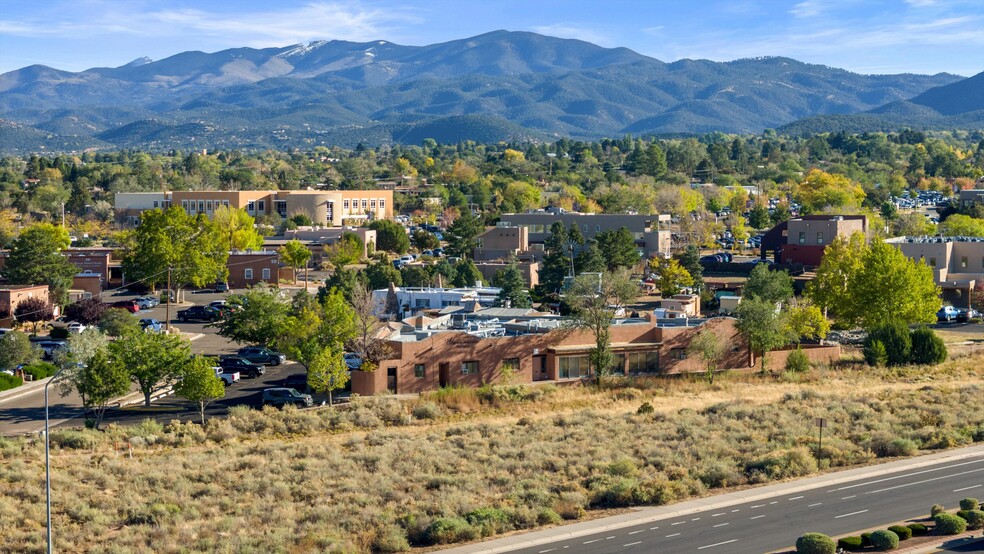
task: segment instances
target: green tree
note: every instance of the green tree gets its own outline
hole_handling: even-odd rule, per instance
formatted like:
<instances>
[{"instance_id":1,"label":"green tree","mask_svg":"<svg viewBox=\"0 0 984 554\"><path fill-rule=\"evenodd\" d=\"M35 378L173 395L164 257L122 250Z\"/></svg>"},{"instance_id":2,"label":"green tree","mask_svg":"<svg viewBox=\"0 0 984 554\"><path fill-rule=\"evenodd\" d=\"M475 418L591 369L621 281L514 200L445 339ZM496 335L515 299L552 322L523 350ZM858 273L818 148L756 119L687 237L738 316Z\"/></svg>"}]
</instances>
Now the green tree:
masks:
<instances>
[{"instance_id":1,"label":"green tree","mask_svg":"<svg viewBox=\"0 0 984 554\"><path fill-rule=\"evenodd\" d=\"M863 256L867 249L866 241L861 233L855 233L849 239L839 236L824 248L824 256L814 278L806 287L806 295L813 303L821 308L828 317L841 318L850 308L852 291L850 284L853 277L860 270Z\"/></svg>"},{"instance_id":2,"label":"green tree","mask_svg":"<svg viewBox=\"0 0 984 554\"><path fill-rule=\"evenodd\" d=\"M979 237L984 236L984 220L961 214L952 214L939 224L938 229L940 233L945 236L968 236Z\"/></svg>"},{"instance_id":3,"label":"green tree","mask_svg":"<svg viewBox=\"0 0 984 554\"><path fill-rule=\"evenodd\" d=\"M93 428L98 429L112 400L124 395L129 391L130 383L130 377L125 366L110 359L108 354L104 348L94 353L85 363L68 369L63 382L68 386L62 388L62 395L73 390L78 394L82 401L84 412L92 414Z\"/></svg>"},{"instance_id":4,"label":"green tree","mask_svg":"<svg viewBox=\"0 0 984 554\"><path fill-rule=\"evenodd\" d=\"M256 344L265 346L275 343L283 330L283 321L287 317L290 306L280 291L264 284L260 284L247 290L243 293L230 295L227 299L229 308L227 316L210 325L218 328L218 334L241 344Z\"/></svg>"},{"instance_id":5,"label":"green tree","mask_svg":"<svg viewBox=\"0 0 984 554\"><path fill-rule=\"evenodd\" d=\"M87 208L93 201L86 182L81 178L72 183L71 193L68 201L64 208L69 212L80 216L85 215Z\"/></svg>"},{"instance_id":6,"label":"green tree","mask_svg":"<svg viewBox=\"0 0 984 554\"><path fill-rule=\"evenodd\" d=\"M413 234L411 238L414 247L420 251L437 249L440 245L440 242L434 234L428 231L421 229L417 229Z\"/></svg>"},{"instance_id":7,"label":"green tree","mask_svg":"<svg viewBox=\"0 0 984 554\"><path fill-rule=\"evenodd\" d=\"M912 344L910 355L911 362L915 364L929 364L934 365L939 364L945 361L948 355L947 348L943 339L936 334L933 330L925 326L919 326L911 332Z\"/></svg>"},{"instance_id":8,"label":"green tree","mask_svg":"<svg viewBox=\"0 0 984 554\"><path fill-rule=\"evenodd\" d=\"M568 241L568 233L562 221L555 221L550 228L550 234L545 238L544 248L545 252L543 261L539 264L539 287L548 294L555 294L561 289L565 277L571 273L571 265Z\"/></svg>"},{"instance_id":9,"label":"green tree","mask_svg":"<svg viewBox=\"0 0 984 554\"><path fill-rule=\"evenodd\" d=\"M80 300L65 307L64 314L68 321L75 321L87 325L92 325L98 323L107 309L108 305L95 297Z\"/></svg>"},{"instance_id":10,"label":"green tree","mask_svg":"<svg viewBox=\"0 0 984 554\"><path fill-rule=\"evenodd\" d=\"M592 334L595 344L588 357L599 385L610 369L614 360L611 349L610 330L615 314L633 300L638 293L638 287L627 271L606 272L601 276L587 274L578 276L573 281L565 297L571 309L570 323L574 328L586 330Z\"/></svg>"},{"instance_id":11,"label":"green tree","mask_svg":"<svg viewBox=\"0 0 984 554\"><path fill-rule=\"evenodd\" d=\"M340 291L347 300L351 300L352 294L360 284L358 271L342 268L336 268L332 275L325 280L325 286L319 287L318 294L319 301L326 298L328 293L334 290Z\"/></svg>"},{"instance_id":12,"label":"green tree","mask_svg":"<svg viewBox=\"0 0 984 554\"><path fill-rule=\"evenodd\" d=\"M577 274L589 272L605 272L607 263L598 246L597 241L592 239L587 241L574 258L574 262L575 270Z\"/></svg>"},{"instance_id":13,"label":"green tree","mask_svg":"<svg viewBox=\"0 0 984 554\"><path fill-rule=\"evenodd\" d=\"M344 360L344 351L333 348L326 348L318 351L315 355L307 369L307 379L309 388L316 393L328 393L328 404L333 404L332 392L345 387L349 380L349 370Z\"/></svg>"},{"instance_id":14,"label":"green tree","mask_svg":"<svg viewBox=\"0 0 984 554\"><path fill-rule=\"evenodd\" d=\"M35 223L23 230L14 242L4 267L4 275L8 283L19 284L45 284L49 286L50 297L53 303L63 306L67 301L67 293L71 285L73 276L78 272L77 267L68 261L61 252L70 245L69 235L66 229L47 223Z\"/></svg>"},{"instance_id":15,"label":"green tree","mask_svg":"<svg viewBox=\"0 0 984 554\"><path fill-rule=\"evenodd\" d=\"M103 314L98 323L98 327L100 331L112 337L121 337L131 332L137 332L140 328L139 321L132 314L126 310L121 308L108 308Z\"/></svg>"},{"instance_id":16,"label":"green tree","mask_svg":"<svg viewBox=\"0 0 984 554\"><path fill-rule=\"evenodd\" d=\"M662 298L669 298L681 292L682 288L693 286L693 279L687 270L675 259L658 257L650 260L649 265L655 279L657 288L661 291Z\"/></svg>"},{"instance_id":17,"label":"green tree","mask_svg":"<svg viewBox=\"0 0 984 554\"><path fill-rule=\"evenodd\" d=\"M376 231L376 247L377 251L387 251L402 255L408 251L410 246L410 241L405 228L395 221L378 219L371 222L369 228Z\"/></svg>"},{"instance_id":18,"label":"green tree","mask_svg":"<svg viewBox=\"0 0 984 554\"><path fill-rule=\"evenodd\" d=\"M126 333L117 340L109 344L110 362L120 364L126 368L130 379L136 384L143 395L145 406L151 406L151 397L154 393L174 384L190 359L190 342L178 335L158 333L130 332Z\"/></svg>"},{"instance_id":19,"label":"green tree","mask_svg":"<svg viewBox=\"0 0 984 554\"><path fill-rule=\"evenodd\" d=\"M400 270L403 286L414 287L427 287L431 286L432 277L426 266L420 265L404 265Z\"/></svg>"},{"instance_id":20,"label":"green tree","mask_svg":"<svg viewBox=\"0 0 984 554\"><path fill-rule=\"evenodd\" d=\"M737 320L736 327L747 340L752 353L760 357L761 361L761 373L766 373L766 353L789 343L791 338L780 314L779 308L775 303L763 298L751 296L743 298L735 312Z\"/></svg>"},{"instance_id":21,"label":"green tree","mask_svg":"<svg viewBox=\"0 0 984 554\"><path fill-rule=\"evenodd\" d=\"M940 289L935 283L932 269L922 261L912 261L897 248L882 241L876 241L862 255L860 268L850 277L848 303L837 311L845 313L846 319L868 329L894 321L898 321L908 325L916 323L932 323L936 321L936 313L940 307Z\"/></svg>"},{"instance_id":22,"label":"green tree","mask_svg":"<svg viewBox=\"0 0 984 554\"><path fill-rule=\"evenodd\" d=\"M12 331L0 336L0 369L12 369L21 364L29 364L39 359L40 355L40 349L33 345L27 335L19 331Z\"/></svg>"},{"instance_id":23,"label":"green tree","mask_svg":"<svg viewBox=\"0 0 984 554\"><path fill-rule=\"evenodd\" d=\"M757 202L752 208L749 213L748 222L751 227L755 229L763 229L769 227L772 223L768 209L765 205Z\"/></svg>"},{"instance_id":24,"label":"green tree","mask_svg":"<svg viewBox=\"0 0 984 554\"><path fill-rule=\"evenodd\" d=\"M190 359L181 372L180 377L175 386L175 393L179 396L196 404L200 415L201 423L205 424L205 412L208 405L213 401L225 396L225 386L213 367L213 363L207 358L201 356L197 356Z\"/></svg>"},{"instance_id":25,"label":"green tree","mask_svg":"<svg viewBox=\"0 0 984 554\"><path fill-rule=\"evenodd\" d=\"M640 257L632 234L626 227L622 227L617 230L602 231L596 235L599 248L606 260L609 271L631 268L639 262Z\"/></svg>"},{"instance_id":26,"label":"green tree","mask_svg":"<svg viewBox=\"0 0 984 554\"><path fill-rule=\"evenodd\" d=\"M793 280L785 270L770 270L767 264L757 264L753 269L743 289L743 296L762 299L773 304L789 300L793 295Z\"/></svg>"},{"instance_id":27,"label":"green tree","mask_svg":"<svg viewBox=\"0 0 984 554\"><path fill-rule=\"evenodd\" d=\"M518 308L528 308L532 306L528 288L521 272L517 266L514 259L503 269L497 271L492 281L493 285L501 288L498 298L500 303L505 304L507 301L511 307Z\"/></svg>"},{"instance_id":28,"label":"green tree","mask_svg":"<svg viewBox=\"0 0 984 554\"><path fill-rule=\"evenodd\" d=\"M797 194L798 199L807 213L818 213L830 211L842 212L846 211L851 212L857 211L865 197L865 193L860 185L844 175L828 173L818 169L809 171L803 181L798 185Z\"/></svg>"},{"instance_id":29,"label":"green tree","mask_svg":"<svg viewBox=\"0 0 984 554\"><path fill-rule=\"evenodd\" d=\"M471 257L478 243L477 237L484 231L484 223L481 217L473 215L468 209L446 229L444 236L447 243L446 251L448 255L460 257L464 258Z\"/></svg>"},{"instance_id":30,"label":"green tree","mask_svg":"<svg viewBox=\"0 0 984 554\"><path fill-rule=\"evenodd\" d=\"M340 267L360 261L365 253L365 244L358 234L351 232L344 232L336 243L330 246L326 246L325 250L330 260L336 267Z\"/></svg>"},{"instance_id":31,"label":"green tree","mask_svg":"<svg viewBox=\"0 0 984 554\"><path fill-rule=\"evenodd\" d=\"M823 340L830 331L830 323L817 305L802 303L796 303L784 308L783 317L790 336L794 342L799 343L802 339L815 340Z\"/></svg>"},{"instance_id":32,"label":"green tree","mask_svg":"<svg viewBox=\"0 0 984 554\"><path fill-rule=\"evenodd\" d=\"M294 279L295 283L297 280L297 275L299 268L306 267L312 255L310 249L298 240L294 239L286 242L281 248L280 253L281 260L293 269Z\"/></svg>"},{"instance_id":33,"label":"green tree","mask_svg":"<svg viewBox=\"0 0 984 554\"><path fill-rule=\"evenodd\" d=\"M700 250L696 246L691 244L686 247L684 251L679 257L680 264L690 275L693 282L692 285L698 292L703 290L704 286L703 273L703 266L699 263L700 255Z\"/></svg>"},{"instance_id":34,"label":"green tree","mask_svg":"<svg viewBox=\"0 0 984 554\"><path fill-rule=\"evenodd\" d=\"M699 357L705 365L706 376L709 384L713 384L715 372L720 361L726 351L726 347L721 341L717 334L705 326L696 335L691 341L687 348L688 355Z\"/></svg>"},{"instance_id":35,"label":"green tree","mask_svg":"<svg viewBox=\"0 0 984 554\"><path fill-rule=\"evenodd\" d=\"M222 205L213 212L212 220L216 228L221 247L225 250L262 250L264 240L262 235L256 230L254 218L241 208L234 208Z\"/></svg>"},{"instance_id":36,"label":"green tree","mask_svg":"<svg viewBox=\"0 0 984 554\"><path fill-rule=\"evenodd\" d=\"M383 260L368 265L363 272L367 284L372 290L385 289L392 283L396 286L402 286L402 274L390 262Z\"/></svg>"},{"instance_id":37,"label":"green tree","mask_svg":"<svg viewBox=\"0 0 984 554\"><path fill-rule=\"evenodd\" d=\"M471 287L476 285L483 277L481 273L471 259L464 259L455 264L456 275L452 283L455 287Z\"/></svg>"}]
</instances>

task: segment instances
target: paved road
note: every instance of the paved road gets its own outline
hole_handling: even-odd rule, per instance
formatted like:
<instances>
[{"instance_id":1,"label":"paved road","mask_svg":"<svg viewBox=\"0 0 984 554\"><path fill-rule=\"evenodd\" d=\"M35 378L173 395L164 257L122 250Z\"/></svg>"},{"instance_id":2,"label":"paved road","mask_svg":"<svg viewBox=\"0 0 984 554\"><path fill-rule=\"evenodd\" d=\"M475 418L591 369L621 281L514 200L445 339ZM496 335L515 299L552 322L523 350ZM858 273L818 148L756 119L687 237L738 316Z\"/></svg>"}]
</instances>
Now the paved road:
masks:
<instances>
[{"instance_id":1,"label":"paved road","mask_svg":"<svg viewBox=\"0 0 984 554\"><path fill-rule=\"evenodd\" d=\"M791 546L802 532L815 531L833 535L844 534L926 514L934 502L953 508L960 498L984 494L984 453L971 458L942 463L789 494L778 495L770 499L702 511L688 515L576 538L565 538L546 544L513 551L528 554L544 554L551 552L570 554L603 554L629 552L694 553L760 554Z\"/></svg>"}]
</instances>

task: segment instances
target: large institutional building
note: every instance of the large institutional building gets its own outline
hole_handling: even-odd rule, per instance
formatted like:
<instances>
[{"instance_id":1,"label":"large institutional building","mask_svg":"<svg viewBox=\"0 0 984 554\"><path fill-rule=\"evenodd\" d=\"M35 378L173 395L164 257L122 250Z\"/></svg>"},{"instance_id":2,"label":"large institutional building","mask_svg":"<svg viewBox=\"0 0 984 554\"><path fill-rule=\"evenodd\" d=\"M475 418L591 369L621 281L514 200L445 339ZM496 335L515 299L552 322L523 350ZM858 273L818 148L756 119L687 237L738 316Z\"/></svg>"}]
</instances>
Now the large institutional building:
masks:
<instances>
[{"instance_id":1,"label":"large institutional building","mask_svg":"<svg viewBox=\"0 0 984 554\"><path fill-rule=\"evenodd\" d=\"M393 190L360 190L338 191L306 190L267 190L263 191L183 191L161 192L119 193L115 194L115 208L118 219L132 223L139 221L140 213L146 210L163 209L179 206L190 214L204 213L209 216L222 206L243 209L253 217L276 214L285 218L300 213L307 215L317 225L334 227L369 219L391 219L393 215Z\"/></svg>"}]
</instances>

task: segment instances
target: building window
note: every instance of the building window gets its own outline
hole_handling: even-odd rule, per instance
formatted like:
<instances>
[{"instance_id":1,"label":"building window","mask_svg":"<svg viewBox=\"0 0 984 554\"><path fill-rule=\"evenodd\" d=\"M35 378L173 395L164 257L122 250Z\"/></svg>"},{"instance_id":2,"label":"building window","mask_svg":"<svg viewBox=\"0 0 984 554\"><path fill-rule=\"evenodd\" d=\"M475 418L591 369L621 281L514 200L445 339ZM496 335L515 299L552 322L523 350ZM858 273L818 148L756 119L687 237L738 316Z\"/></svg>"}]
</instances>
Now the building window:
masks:
<instances>
[{"instance_id":1,"label":"building window","mask_svg":"<svg viewBox=\"0 0 984 554\"><path fill-rule=\"evenodd\" d=\"M186 210L186 213L189 213L188 201L186 200L182 200L182 207L185 212Z\"/></svg>"},{"instance_id":2,"label":"building window","mask_svg":"<svg viewBox=\"0 0 984 554\"><path fill-rule=\"evenodd\" d=\"M255 210L255 202L251 200L249 200L247 206L247 211L250 212L254 212Z\"/></svg>"},{"instance_id":3,"label":"building window","mask_svg":"<svg viewBox=\"0 0 984 554\"><path fill-rule=\"evenodd\" d=\"M252 280L253 278L253 269L251 268L246 268L244 271L244 278L247 280Z\"/></svg>"},{"instance_id":4,"label":"building window","mask_svg":"<svg viewBox=\"0 0 984 554\"><path fill-rule=\"evenodd\" d=\"M601 227L600 225L596 225L595 227L595 231L597 232L601 232Z\"/></svg>"},{"instance_id":5,"label":"building window","mask_svg":"<svg viewBox=\"0 0 984 554\"><path fill-rule=\"evenodd\" d=\"M367 199L362 199L361 202L362 209L363 211L367 209L368 207L368 203Z\"/></svg>"},{"instance_id":6,"label":"building window","mask_svg":"<svg viewBox=\"0 0 984 554\"><path fill-rule=\"evenodd\" d=\"M153 201L153 206L154 208L158 208L159 207L158 205L158 201Z\"/></svg>"},{"instance_id":7,"label":"building window","mask_svg":"<svg viewBox=\"0 0 984 554\"><path fill-rule=\"evenodd\" d=\"M463 375L470 374L474 374L478 372L478 361L467 361L461 363L461 372Z\"/></svg>"},{"instance_id":8,"label":"building window","mask_svg":"<svg viewBox=\"0 0 984 554\"><path fill-rule=\"evenodd\" d=\"M805 231L801 231L800 233L799 231L799 238L798 240L799 244L805 244L806 242L806 233Z\"/></svg>"},{"instance_id":9,"label":"building window","mask_svg":"<svg viewBox=\"0 0 984 554\"><path fill-rule=\"evenodd\" d=\"M430 308L430 298L419 298L415 300L415 308Z\"/></svg>"},{"instance_id":10,"label":"building window","mask_svg":"<svg viewBox=\"0 0 984 554\"><path fill-rule=\"evenodd\" d=\"M263 268L261 272L262 278L264 280L270 280L271 276L271 273L270 268Z\"/></svg>"},{"instance_id":11,"label":"building window","mask_svg":"<svg viewBox=\"0 0 984 554\"><path fill-rule=\"evenodd\" d=\"M260 200L257 205L260 212L265 212L265 202L264 200Z\"/></svg>"},{"instance_id":12,"label":"building window","mask_svg":"<svg viewBox=\"0 0 984 554\"><path fill-rule=\"evenodd\" d=\"M384 210L385 208L385 199L379 199L378 204L380 210Z\"/></svg>"},{"instance_id":13,"label":"building window","mask_svg":"<svg viewBox=\"0 0 984 554\"><path fill-rule=\"evenodd\" d=\"M224 206L228 208L229 206L230 205L228 200L225 200L222 202L223 206Z\"/></svg>"},{"instance_id":14,"label":"building window","mask_svg":"<svg viewBox=\"0 0 984 554\"><path fill-rule=\"evenodd\" d=\"M675 348L670 351L670 355L671 359L678 360L685 360L687 357L686 350L681 348Z\"/></svg>"},{"instance_id":15,"label":"building window","mask_svg":"<svg viewBox=\"0 0 984 554\"><path fill-rule=\"evenodd\" d=\"M425 377L425 364L414 364L414 377L420 379Z\"/></svg>"},{"instance_id":16,"label":"building window","mask_svg":"<svg viewBox=\"0 0 984 554\"><path fill-rule=\"evenodd\" d=\"M350 206L350 203L348 199L344 199L346 200L343 200L343 209L345 210L349 210Z\"/></svg>"},{"instance_id":17,"label":"building window","mask_svg":"<svg viewBox=\"0 0 984 554\"><path fill-rule=\"evenodd\" d=\"M932 257L929 260L929 266L935 268L936 266L936 258Z\"/></svg>"},{"instance_id":18,"label":"building window","mask_svg":"<svg viewBox=\"0 0 984 554\"><path fill-rule=\"evenodd\" d=\"M213 209L212 201L207 201L206 204L206 211L211 212Z\"/></svg>"},{"instance_id":19,"label":"building window","mask_svg":"<svg viewBox=\"0 0 984 554\"><path fill-rule=\"evenodd\" d=\"M577 379L589 377L589 362L587 356L564 356L559 358L560 376L561 379Z\"/></svg>"},{"instance_id":20,"label":"building window","mask_svg":"<svg viewBox=\"0 0 984 554\"><path fill-rule=\"evenodd\" d=\"M822 232L817 232L817 244L822 244L824 243L823 234Z\"/></svg>"},{"instance_id":21,"label":"building window","mask_svg":"<svg viewBox=\"0 0 984 554\"><path fill-rule=\"evenodd\" d=\"M511 375L519 372L520 368L520 362L519 358L512 358L508 359L504 359L500 366L500 373L504 375Z\"/></svg>"},{"instance_id":22,"label":"building window","mask_svg":"<svg viewBox=\"0 0 984 554\"><path fill-rule=\"evenodd\" d=\"M583 226L583 230L585 233L588 232L588 225L586 224L584 225Z\"/></svg>"},{"instance_id":23,"label":"building window","mask_svg":"<svg viewBox=\"0 0 984 554\"><path fill-rule=\"evenodd\" d=\"M198 212L202 213L205 211L204 208L204 201L199 200L197 204Z\"/></svg>"},{"instance_id":24,"label":"building window","mask_svg":"<svg viewBox=\"0 0 984 554\"><path fill-rule=\"evenodd\" d=\"M967 268L968 264L968 258L966 257L961 257L960 266L962 268Z\"/></svg>"},{"instance_id":25,"label":"building window","mask_svg":"<svg viewBox=\"0 0 984 554\"><path fill-rule=\"evenodd\" d=\"M657 351L649 351L647 352L633 352L627 354L629 372L634 374L649 373L654 373L659 371L659 357Z\"/></svg>"},{"instance_id":26,"label":"building window","mask_svg":"<svg viewBox=\"0 0 984 554\"><path fill-rule=\"evenodd\" d=\"M370 204L370 208L374 210L376 209L376 205L377 203L375 199L371 199Z\"/></svg>"}]
</instances>

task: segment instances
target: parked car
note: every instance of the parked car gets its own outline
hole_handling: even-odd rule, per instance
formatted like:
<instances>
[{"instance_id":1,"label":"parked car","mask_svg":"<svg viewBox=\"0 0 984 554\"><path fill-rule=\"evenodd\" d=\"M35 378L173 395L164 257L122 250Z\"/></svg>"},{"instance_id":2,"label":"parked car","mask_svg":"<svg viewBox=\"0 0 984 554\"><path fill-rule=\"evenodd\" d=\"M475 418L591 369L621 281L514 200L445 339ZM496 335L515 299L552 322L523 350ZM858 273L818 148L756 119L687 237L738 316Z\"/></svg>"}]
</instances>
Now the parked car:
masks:
<instances>
[{"instance_id":1,"label":"parked car","mask_svg":"<svg viewBox=\"0 0 984 554\"><path fill-rule=\"evenodd\" d=\"M159 333L163 331L164 327L162 323L155 319L148 318L138 320L142 329L146 332Z\"/></svg>"},{"instance_id":2,"label":"parked car","mask_svg":"<svg viewBox=\"0 0 984 554\"><path fill-rule=\"evenodd\" d=\"M13 331L13 329L9 328L0 328L0 336L2 336Z\"/></svg>"},{"instance_id":3,"label":"parked car","mask_svg":"<svg viewBox=\"0 0 984 554\"><path fill-rule=\"evenodd\" d=\"M265 374L265 366L254 363L240 356L227 356L220 358L219 365L225 370L232 370L239 371L244 378L255 378Z\"/></svg>"},{"instance_id":4,"label":"parked car","mask_svg":"<svg viewBox=\"0 0 984 554\"><path fill-rule=\"evenodd\" d=\"M303 392L308 392L308 386L307 377L306 373L292 374L283 380L283 387L290 388Z\"/></svg>"},{"instance_id":5,"label":"parked car","mask_svg":"<svg viewBox=\"0 0 984 554\"><path fill-rule=\"evenodd\" d=\"M219 318L219 312L215 308L208 306L192 306L183 310L179 310L177 313L177 319L182 322L193 321L199 321L212 322Z\"/></svg>"},{"instance_id":6,"label":"parked car","mask_svg":"<svg viewBox=\"0 0 984 554\"><path fill-rule=\"evenodd\" d=\"M956 318L956 322L968 322L972 320L979 319L982 317L982 313L975 309L972 308L968 309L959 309Z\"/></svg>"},{"instance_id":7,"label":"parked car","mask_svg":"<svg viewBox=\"0 0 984 554\"><path fill-rule=\"evenodd\" d=\"M113 303L111 305L112 308L118 308L125 309L131 313L135 313L140 312L141 308L138 302L134 300L121 300Z\"/></svg>"},{"instance_id":8,"label":"parked car","mask_svg":"<svg viewBox=\"0 0 984 554\"><path fill-rule=\"evenodd\" d=\"M42 350L44 359L52 359L57 351L69 348L67 341L53 340L46 340L36 343L36 346Z\"/></svg>"},{"instance_id":9,"label":"parked car","mask_svg":"<svg viewBox=\"0 0 984 554\"><path fill-rule=\"evenodd\" d=\"M254 363L268 365L280 365L286 361L286 357L283 353L276 352L267 348L258 346L244 347L238 350L238 355Z\"/></svg>"},{"instance_id":10,"label":"parked car","mask_svg":"<svg viewBox=\"0 0 984 554\"><path fill-rule=\"evenodd\" d=\"M281 407L291 404L301 407L311 406L313 402L311 395L307 394L303 394L292 388L282 387L264 389L262 397L264 405L278 406Z\"/></svg>"},{"instance_id":11,"label":"parked car","mask_svg":"<svg viewBox=\"0 0 984 554\"><path fill-rule=\"evenodd\" d=\"M358 354L354 353L344 353L344 360L347 367L351 370L360 368L362 364L362 359Z\"/></svg>"},{"instance_id":12,"label":"parked car","mask_svg":"<svg viewBox=\"0 0 984 554\"><path fill-rule=\"evenodd\" d=\"M229 386L236 382L238 382L241 380L241 376L239 372L231 370L227 371L220 367L216 367L212 368L216 371L216 375L222 380L225 386Z\"/></svg>"},{"instance_id":13,"label":"parked car","mask_svg":"<svg viewBox=\"0 0 984 554\"><path fill-rule=\"evenodd\" d=\"M151 309L156 306L160 304L159 298L152 296L141 296L134 300L141 309Z\"/></svg>"},{"instance_id":14,"label":"parked car","mask_svg":"<svg viewBox=\"0 0 984 554\"><path fill-rule=\"evenodd\" d=\"M226 292L230 291L228 283L224 282L217 282L214 286L214 291L218 293Z\"/></svg>"},{"instance_id":15,"label":"parked car","mask_svg":"<svg viewBox=\"0 0 984 554\"><path fill-rule=\"evenodd\" d=\"M69 322L66 327L70 334L79 334L89 327L81 323L77 322Z\"/></svg>"},{"instance_id":16,"label":"parked car","mask_svg":"<svg viewBox=\"0 0 984 554\"><path fill-rule=\"evenodd\" d=\"M937 313L937 317L938 321L945 322L952 321L956 319L958 315L958 311L955 307L951 306L943 306Z\"/></svg>"}]
</instances>

